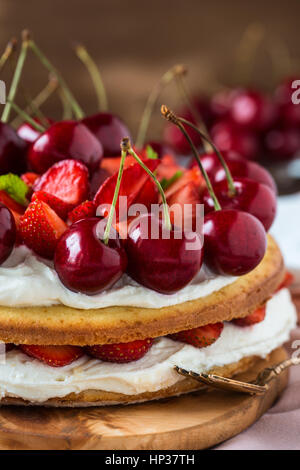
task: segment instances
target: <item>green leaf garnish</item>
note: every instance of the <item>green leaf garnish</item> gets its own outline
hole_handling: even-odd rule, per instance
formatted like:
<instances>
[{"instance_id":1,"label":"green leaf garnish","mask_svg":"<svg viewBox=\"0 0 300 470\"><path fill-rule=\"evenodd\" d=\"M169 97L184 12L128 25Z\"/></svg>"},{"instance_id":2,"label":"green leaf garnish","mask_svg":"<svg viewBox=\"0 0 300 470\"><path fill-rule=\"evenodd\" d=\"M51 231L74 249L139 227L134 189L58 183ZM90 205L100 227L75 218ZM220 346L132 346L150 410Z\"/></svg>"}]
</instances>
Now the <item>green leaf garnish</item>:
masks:
<instances>
[{"instance_id":1,"label":"green leaf garnish","mask_svg":"<svg viewBox=\"0 0 300 470\"><path fill-rule=\"evenodd\" d=\"M4 191L13 199L18 203L22 205L27 206L28 205L28 201L26 197L29 189L25 182L18 176L14 174L10 173L8 174L0 176L0 190Z\"/></svg>"},{"instance_id":2,"label":"green leaf garnish","mask_svg":"<svg viewBox=\"0 0 300 470\"><path fill-rule=\"evenodd\" d=\"M154 151L154 149L149 145L147 145L146 150L146 155L148 159L157 159L158 157L158 153Z\"/></svg>"},{"instance_id":3,"label":"green leaf garnish","mask_svg":"<svg viewBox=\"0 0 300 470\"><path fill-rule=\"evenodd\" d=\"M172 176L172 177L168 179L164 178L162 180L160 183L163 189L164 190L168 189L171 185L177 181L183 174L183 171L179 170Z\"/></svg>"}]
</instances>

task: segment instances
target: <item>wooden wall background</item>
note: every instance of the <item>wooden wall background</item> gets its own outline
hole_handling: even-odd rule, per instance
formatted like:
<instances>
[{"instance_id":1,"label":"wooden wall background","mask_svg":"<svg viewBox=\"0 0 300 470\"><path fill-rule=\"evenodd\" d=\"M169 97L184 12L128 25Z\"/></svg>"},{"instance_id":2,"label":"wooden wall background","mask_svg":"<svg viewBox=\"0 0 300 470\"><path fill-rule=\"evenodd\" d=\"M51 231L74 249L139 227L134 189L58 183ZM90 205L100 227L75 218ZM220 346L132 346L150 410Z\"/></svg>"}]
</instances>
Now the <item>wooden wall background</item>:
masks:
<instances>
[{"instance_id":1,"label":"wooden wall background","mask_svg":"<svg viewBox=\"0 0 300 470\"><path fill-rule=\"evenodd\" d=\"M0 45L3 49L9 37L18 34L25 27L30 29L38 43L62 72L81 103L88 112L95 110L95 98L88 76L71 49L72 41L82 41L99 63L108 90L111 109L123 116L134 130L150 88L165 70L175 63L182 62L188 65L190 70L189 81L193 89L211 90L215 83L227 83L237 81L234 60L236 48L247 25L252 22L263 23L267 37L280 39L287 46L296 70L300 52L299 30L300 0L149 0L0 0ZM270 58L264 49L260 47L251 81L267 88L272 88L276 77L271 65ZM33 94L39 91L48 76L34 59L27 62L23 86ZM48 105L48 111L55 117L59 117L59 101L52 100ZM174 89L170 89L163 99L173 106L176 101ZM161 123L158 114L152 129L152 134L156 134Z\"/></svg>"}]
</instances>

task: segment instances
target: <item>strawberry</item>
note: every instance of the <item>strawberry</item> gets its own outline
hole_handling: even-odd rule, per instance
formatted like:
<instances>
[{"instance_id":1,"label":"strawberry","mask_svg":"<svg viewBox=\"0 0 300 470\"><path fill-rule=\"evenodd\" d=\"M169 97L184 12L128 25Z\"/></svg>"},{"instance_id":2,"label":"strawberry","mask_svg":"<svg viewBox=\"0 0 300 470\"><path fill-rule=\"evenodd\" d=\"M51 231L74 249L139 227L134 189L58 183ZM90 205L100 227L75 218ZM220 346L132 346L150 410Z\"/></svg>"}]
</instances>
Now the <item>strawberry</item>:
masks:
<instances>
[{"instance_id":1,"label":"strawberry","mask_svg":"<svg viewBox=\"0 0 300 470\"><path fill-rule=\"evenodd\" d=\"M58 240L67 228L66 224L63 221L50 207L49 205L44 202L37 200L31 202L24 214L20 219L19 232L25 244L39 255L50 259L53 257L56 245Z\"/></svg>"},{"instance_id":2,"label":"strawberry","mask_svg":"<svg viewBox=\"0 0 300 470\"><path fill-rule=\"evenodd\" d=\"M231 321L236 325L242 327L246 326L250 326L263 321L265 317L266 313L266 306L264 305L256 310L251 314L243 318L238 318Z\"/></svg>"},{"instance_id":3,"label":"strawberry","mask_svg":"<svg viewBox=\"0 0 300 470\"><path fill-rule=\"evenodd\" d=\"M68 218L72 224L82 219L90 217L94 217L96 214L96 207L93 201L89 201L87 200L79 205L68 214Z\"/></svg>"},{"instance_id":4,"label":"strawberry","mask_svg":"<svg viewBox=\"0 0 300 470\"><path fill-rule=\"evenodd\" d=\"M64 160L55 164L46 171L40 178L35 181L33 188L34 191L44 191L60 199L69 205L69 212L75 207L88 198L89 192L89 175L87 167L81 162L74 160Z\"/></svg>"},{"instance_id":5,"label":"strawberry","mask_svg":"<svg viewBox=\"0 0 300 470\"><path fill-rule=\"evenodd\" d=\"M293 282L294 281L294 277L291 273L287 271L284 279L280 285L277 289L276 292L277 292L282 289L285 288L289 287Z\"/></svg>"},{"instance_id":6,"label":"strawberry","mask_svg":"<svg viewBox=\"0 0 300 470\"><path fill-rule=\"evenodd\" d=\"M20 222L20 217L21 217L23 213L24 215L25 207L18 203L12 198L4 191L0 191L0 200L4 205L10 209L13 215L15 220L16 226L18 229Z\"/></svg>"},{"instance_id":7,"label":"strawberry","mask_svg":"<svg viewBox=\"0 0 300 470\"><path fill-rule=\"evenodd\" d=\"M147 207L157 202L157 193L153 186L153 182L142 167L137 162L127 167L123 172L122 179L120 187L119 196L127 196L127 207L129 208L132 204L139 203L143 203L147 202ZM118 174L116 173L106 180L99 189L94 198L94 202L97 207L100 205L110 205L112 201ZM159 160L153 160L149 159L144 161L151 171L155 170L159 164ZM107 216L108 212L107 208L103 208L102 213L98 215ZM116 219L119 221L118 204L117 202L116 211Z\"/></svg>"},{"instance_id":8,"label":"strawberry","mask_svg":"<svg viewBox=\"0 0 300 470\"><path fill-rule=\"evenodd\" d=\"M21 175L21 179L26 183L29 188L33 188L32 187L34 183L39 177L39 175L35 173L31 172L28 172Z\"/></svg>"},{"instance_id":9,"label":"strawberry","mask_svg":"<svg viewBox=\"0 0 300 470\"><path fill-rule=\"evenodd\" d=\"M203 348L208 346L214 343L218 339L221 334L224 327L224 323L218 322L220 323L210 324L189 330L182 331L174 334L169 335L170 338L176 341L187 343L195 347L199 348Z\"/></svg>"},{"instance_id":10,"label":"strawberry","mask_svg":"<svg viewBox=\"0 0 300 470\"><path fill-rule=\"evenodd\" d=\"M53 195L48 193L44 191L36 191L33 195L31 200L33 201L37 200L42 201L49 205L56 213L58 216L64 220L67 218L69 210L69 206L67 203Z\"/></svg>"},{"instance_id":11,"label":"strawberry","mask_svg":"<svg viewBox=\"0 0 300 470\"><path fill-rule=\"evenodd\" d=\"M83 348L76 346L51 346L29 345L19 345L20 349L26 354L43 362L52 367L62 367L67 365L71 363L79 358L85 354Z\"/></svg>"},{"instance_id":12,"label":"strawberry","mask_svg":"<svg viewBox=\"0 0 300 470\"><path fill-rule=\"evenodd\" d=\"M88 354L101 360L107 362L122 363L126 363L130 362L135 361L143 357L151 347L153 343L153 340L149 338L144 340L137 340L132 342L126 343L109 344L101 345L89 346L85 348Z\"/></svg>"},{"instance_id":13,"label":"strawberry","mask_svg":"<svg viewBox=\"0 0 300 470\"><path fill-rule=\"evenodd\" d=\"M170 214L171 222L175 225L185 227L185 229L189 229L196 230L197 214L199 218L201 214L196 205L197 204L201 204L199 189L192 180L174 192L168 195L168 191L166 192L167 202L170 208ZM172 190L172 186L170 189Z\"/></svg>"}]
</instances>

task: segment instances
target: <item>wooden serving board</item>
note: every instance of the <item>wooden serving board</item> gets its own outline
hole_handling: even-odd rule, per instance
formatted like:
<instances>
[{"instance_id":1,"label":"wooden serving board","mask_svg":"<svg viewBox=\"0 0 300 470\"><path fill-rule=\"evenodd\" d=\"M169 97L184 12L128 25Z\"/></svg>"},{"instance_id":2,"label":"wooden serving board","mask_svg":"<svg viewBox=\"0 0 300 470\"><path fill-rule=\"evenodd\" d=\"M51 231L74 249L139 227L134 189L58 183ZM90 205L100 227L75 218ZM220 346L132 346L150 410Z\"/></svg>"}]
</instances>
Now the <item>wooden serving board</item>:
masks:
<instances>
[{"instance_id":1,"label":"wooden serving board","mask_svg":"<svg viewBox=\"0 0 300 470\"><path fill-rule=\"evenodd\" d=\"M184 396L136 405L95 408L68 409L56 408L4 406L0 409L0 449L60 450L65 449L139 450L144 449L158 450L203 449L217 444L243 431L261 416L272 404L287 384L288 376L287 371L273 381L268 392L262 396L252 396L213 390L198 392ZM280 348L272 353L269 361L261 361L259 367L237 377L243 380L252 380L262 368L275 364L285 359L287 355L284 349Z\"/></svg>"}]
</instances>

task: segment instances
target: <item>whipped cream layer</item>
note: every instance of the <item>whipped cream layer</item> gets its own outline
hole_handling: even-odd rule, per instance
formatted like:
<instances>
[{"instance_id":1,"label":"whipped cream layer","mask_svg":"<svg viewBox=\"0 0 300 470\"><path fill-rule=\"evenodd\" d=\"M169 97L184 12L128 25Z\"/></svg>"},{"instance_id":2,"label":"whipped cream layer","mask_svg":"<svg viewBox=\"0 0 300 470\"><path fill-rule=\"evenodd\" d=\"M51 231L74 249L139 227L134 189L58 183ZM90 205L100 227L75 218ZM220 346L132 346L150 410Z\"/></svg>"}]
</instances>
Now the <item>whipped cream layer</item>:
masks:
<instances>
[{"instance_id":1,"label":"whipped cream layer","mask_svg":"<svg viewBox=\"0 0 300 470\"><path fill-rule=\"evenodd\" d=\"M267 302L266 316L263 322L249 327L240 327L230 323L226 323L220 338L211 346L201 349L165 338L158 338L152 347L143 358L138 361L125 364L115 364L104 362L85 356L68 366L60 368L52 368L35 359L30 358L18 350L13 350L7 353L5 363L0 365L0 393L1 397L9 396L18 397L34 402L42 402L55 397L63 397L73 392L77 393L90 389L134 395L148 391L153 392L171 386L183 378L174 371L174 365L200 372L207 371L213 367L226 365L238 361L244 357L255 355L264 357L288 340L291 330L296 326L296 311L287 288L283 289Z\"/></svg>"},{"instance_id":2,"label":"whipped cream layer","mask_svg":"<svg viewBox=\"0 0 300 470\"><path fill-rule=\"evenodd\" d=\"M159 308L174 305L206 296L234 282L237 278L230 276L221 276L215 277L203 267L189 285L174 294L169 295L161 294L138 284L125 274L112 288L98 295L90 296L70 291L61 283L51 262L37 257L25 246L18 246L13 252L9 258L0 268L0 305L5 306L25 307L38 306L48 306L60 304L75 308L84 309L101 308L113 306L131 306L145 308Z\"/></svg>"}]
</instances>

